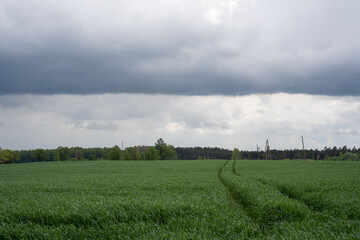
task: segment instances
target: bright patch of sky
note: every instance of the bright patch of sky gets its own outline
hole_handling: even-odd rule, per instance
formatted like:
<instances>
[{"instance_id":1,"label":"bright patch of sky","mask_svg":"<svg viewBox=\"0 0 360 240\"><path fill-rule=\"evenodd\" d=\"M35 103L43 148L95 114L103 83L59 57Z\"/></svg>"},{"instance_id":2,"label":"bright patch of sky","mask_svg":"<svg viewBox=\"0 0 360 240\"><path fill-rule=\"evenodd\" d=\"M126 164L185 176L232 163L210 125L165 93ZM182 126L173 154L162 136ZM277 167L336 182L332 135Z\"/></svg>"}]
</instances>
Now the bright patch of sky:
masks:
<instances>
[{"instance_id":1,"label":"bright patch of sky","mask_svg":"<svg viewBox=\"0 0 360 240\"><path fill-rule=\"evenodd\" d=\"M301 136L305 137L306 148L317 148L321 149L325 146L341 146L345 145L352 147L357 143L360 137L360 97L333 97L280 93L278 94L260 94L234 97L230 96L184 96L162 95L126 94L78 95L22 95L0 96L0 136L7 136L0 139L0 146L4 148L19 149L46 148L55 148L59 146L80 146L87 147L120 145L123 140L126 146L143 145L152 145L161 136L167 142L176 146L206 146L255 150L257 144L261 147L265 144L265 140L269 139L271 147L279 149L301 148Z\"/></svg>"}]
</instances>

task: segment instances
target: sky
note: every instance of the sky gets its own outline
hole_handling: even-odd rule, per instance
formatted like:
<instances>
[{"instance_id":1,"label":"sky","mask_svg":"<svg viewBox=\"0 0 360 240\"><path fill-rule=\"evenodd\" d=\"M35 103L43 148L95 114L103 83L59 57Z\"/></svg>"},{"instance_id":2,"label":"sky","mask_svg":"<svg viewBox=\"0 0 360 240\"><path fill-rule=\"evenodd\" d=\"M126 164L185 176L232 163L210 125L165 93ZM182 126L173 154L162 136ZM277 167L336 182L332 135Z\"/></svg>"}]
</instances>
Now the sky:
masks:
<instances>
[{"instance_id":1,"label":"sky","mask_svg":"<svg viewBox=\"0 0 360 240\"><path fill-rule=\"evenodd\" d=\"M282 149L301 148L301 135L305 140L305 148L321 148L325 146L359 146L360 127L360 2L356 0L339 1L321 0L316 1L256 0L155 0L150 2L142 0L81 0L77 1L59 0L1 0L0 8L0 147L14 149L53 148L60 146L100 147L118 145L123 141L125 146L153 145L160 136L168 143L177 146L205 146L256 150L256 145L263 149L267 138L272 148Z\"/></svg>"}]
</instances>

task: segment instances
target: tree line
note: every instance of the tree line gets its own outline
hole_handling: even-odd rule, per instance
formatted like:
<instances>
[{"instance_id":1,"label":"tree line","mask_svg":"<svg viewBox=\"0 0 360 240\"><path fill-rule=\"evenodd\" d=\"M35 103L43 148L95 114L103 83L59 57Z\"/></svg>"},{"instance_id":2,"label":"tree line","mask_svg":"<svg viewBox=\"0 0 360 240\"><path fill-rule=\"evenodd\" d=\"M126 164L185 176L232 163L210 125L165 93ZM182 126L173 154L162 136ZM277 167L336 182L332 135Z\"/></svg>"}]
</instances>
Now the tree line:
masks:
<instances>
[{"instance_id":1,"label":"tree line","mask_svg":"<svg viewBox=\"0 0 360 240\"><path fill-rule=\"evenodd\" d=\"M32 162L55 161L71 161L94 160L173 160L177 159L177 155L174 146L165 143L163 139L159 138L153 146L140 146L128 147L123 150L120 147L116 145L110 148L105 147L101 148L64 147L60 146L55 149L45 149L25 150L15 151L6 149L4 150L0 148L0 163L21 163Z\"/></svg>"},{"instance_id":2,"label":"tree line","mask_svg":"<svg viewBox=\"0 0 360 240\"><path fill-rule=\"evenodd\" d=\"M340 147L336 147L329 148L331 147L325 147L321 150L315 149L309 149L303 150L299 149L281 150L275 150L277 149L270 150L271 159L278 160L282 160L286 159L293 160L299 159L318 160L336 160L333 158L340 156L340 154L351 153L356 155L360 153L360 148L352 147L354 148L349 148L346 146ZM241 151L242 158L251 160L260 159L265 159L265 155L264 151Z\"/></svg>"},{"instance_id":3,"label":"tree line","mask_svg":"<svg viewBox=\"0 0 360 240\"><path fill-rule=\"evenodd\" d=\"M7 163L15 163L20 161L20 155L18 151L14 151L7 149L2 149L0 146L0 163L4 164Z\"/></svg>"},{"instance_id":4,"label":"tree line","mask_svg":"<svg viewBox=\"0 0 360 240\"><path fill-rule=\"evenodd\" d=\"M179 160L186 160L205 159L230 159L232 155L232 151L228 149L226 149L215 147L178 147L174 150L176 150L178 157Z\"/></svg>"},{"instance_id":5,"label":"tree line","mask_svg":"<svg viewBox=\"0 0 360 240\"><path fill-rule=\"evenodd\" d=\"M24 150L16 151L0 148L0 163L21 163L30 162L53 161L62 161L101 160L174 160L217 159L241 159L258 160L264 159L264 151L240 151L237 147L232 151L228 149L213 147L175 147L166 143L160 137L153 146L136 146L123 149L116 145L110 148L101 148L63 147L61 146L55 149L46 149ZM327 147L321 150L315 149L309 149L304 151L299 149L285 150L278 150L274 149L270 151L271 155L271 159L277 160L290 159L288 160L301 159L324 160L332 160L343 161L354 160L352 161L360 160L360 148L352 147L351 149L345 146L343 147L335 147L331 148Z\"/></svg>"},{"instance_id":6,"label":"tree line","mask_svg":"<svg viewBox=\"0 0 360 240\"><path fill-rule=\"evenodd\" d=\"M274 149L270 151L271 159L278 160L282 160L286 159L293 160L303 159L312 160L339 160L337 161L355 160L358 155L360 158L360 148L352 147L354 148L349 148L346 146L341 147L325 147L321 150L315 149L309 149L303 150L299 149L279 150ZM265 151L241 151L235 147L233 151L226 149L219 148L201 147L189 147L185 148L177 147L176 151L178 155L178 159L184 160L207 159L237 159L260 160L265 160Z\"/></svg>"}]
</instances>

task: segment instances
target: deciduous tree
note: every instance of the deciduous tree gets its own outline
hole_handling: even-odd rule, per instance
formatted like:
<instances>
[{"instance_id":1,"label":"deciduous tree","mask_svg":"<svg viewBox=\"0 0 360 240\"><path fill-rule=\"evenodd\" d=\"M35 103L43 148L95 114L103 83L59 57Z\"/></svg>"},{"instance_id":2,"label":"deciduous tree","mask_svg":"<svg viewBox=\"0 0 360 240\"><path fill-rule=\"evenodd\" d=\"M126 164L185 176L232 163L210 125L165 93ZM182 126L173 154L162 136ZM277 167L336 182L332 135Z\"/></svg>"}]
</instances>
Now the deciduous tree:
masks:
<instances>
[{"instance_id":1,"label":"deciduous tree","mask_svg":"<svg viewBox=\"0 0 360 240\"><path fill-rule=\"evenodd\" d=\"M237 160L242 159L242 155L240 151L238 150L240 149L234 148L234 150L233 150L231 159L233 160Z\"/></svg>"},{"instance_id":2,"label":"deciduous tree","mask_svg":"<svg viewBox=\"0 0 360 240\"><path fill-rule=\"evenodd\" d=\"M131 156L128 150L126 149L125 148L124 155L124 160L131 160Z\"/></svg>"},{"instance_id":3,"label":"deciduous tree","mask_svg":"<svg viewBox=\"0 0 360 240\"><path fill-rule=\"evenodd\" d=\"M58 150L55 150L54 157L54 159L52 160L57 161L61 161L61 160Z\"/></svg>"},{"instance_id":4,"label":"deciduous tree","mask_svg":"<svg viewBox=\"0 0 360 240\"><path fill-rule=\"evenodd\" d=\"M50 160L50 156L48 152L46 150L42 149L38 149L34 150L31 154L31 158L36 161L46 161Z\"/></svg>"},{"instance_id":5,"label":"deciduous tree","mask_svg":"<svg viewBox=\"0 0 360 240\"><path fill-rule=\"evenodd\" d=\"M61 161L65 161L71 158L71 149L67 147L61 147L61 146L57 148Z\"/></svg>"},{"instance_id":6,"label":"deciduous tree","mask_svg":"<svg viewBox=\"0 0 360 240\"><path fill-rule=\"evenodd\" d=\"M145 159L148 160L160 160L160 158L159 151L155 148L157 147L148 147L150 148L146 151L145 155Z\"/></svg>"},{"instance_id":7,"label":"deciduous tree","mask_svg":"<svg viewBox=\"0 0 360 240\"><path fill-rule=\"evenodd\" d=\"M133 147L135 148L132 148L131 157L132 160L140 160L142 159L139 149L137 147Z\"/></svg>"},{"instance_id":8,"label":"deciduous tree","mask_svg":"<svg viewBox=\"0 0 360 240\"><path fill-rule=\"evenodd\" d=\"M110 161L111 160L121 160L123 159L123 155L121 149L120 150L119 146L115 145L115 146L111 148L109 156Z\"/></svg>"},{"instance_id":9,"label":"deciduous tree","mask_svg":"<svg viewBox=\"0 0 360 240\"><path fill-rule=\"evenodd\" d=\"M173 160L177 158L177 154L175 150L174 146L166 144L162 138L159 138L155 144L156 149L159 151L160 159L163 160Z\"/></svg>"}]
</instances>

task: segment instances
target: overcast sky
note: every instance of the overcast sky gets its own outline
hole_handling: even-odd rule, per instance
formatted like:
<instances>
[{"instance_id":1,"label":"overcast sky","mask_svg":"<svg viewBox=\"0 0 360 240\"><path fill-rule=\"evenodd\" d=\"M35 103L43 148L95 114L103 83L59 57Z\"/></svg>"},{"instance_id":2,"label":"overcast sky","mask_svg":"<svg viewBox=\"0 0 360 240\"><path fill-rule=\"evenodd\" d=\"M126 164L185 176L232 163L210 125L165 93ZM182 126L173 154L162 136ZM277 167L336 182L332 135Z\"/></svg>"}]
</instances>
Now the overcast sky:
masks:
<instances>
[{"instance_id":1,"label":"overcast sky","mask_svg":"<svg viewBox=\"0 0 360 240\"><path fill-rule=\"evenodd\" d=\"M130 94L68 95L12 95L0 96L0 147L15 149L55 148L59 146L108 147L119 145L124 141L124 146L145 145L153 145L158 138L162 137L168 143L178 146L202 146L221 147L231 149L235 147L246 150L256 150L256 145L264 149L266 139L269 139L271 148L284 149L301 148L301 136L304 135L306 147L321 149L325 146L338 146L359 147L360 111L360 97L337 97L282 93L280 94L260 94L241 96L223 96L219 95L201 96Z\"/></svg>"},{"instance_id":2,"label":"overcast sky","mask_svg":"<svg viewBox=\"0 0 360 240\"><path fill-rule=\"evenodd\" d=\"M254 149L257 144L263 146L267 137L276 148L298 148L301 135L305 136L308 148L335 145L359 146L360 94L360 1L309 0L297 1L275 0L181 0L128 1L116 0L81 0L77 1L59 0L1 0L0 8L0 147L13 149L66 146L111 146L125 141L129 145L153 144L159 136L175 146L217 146L229 148Z\"/></svg>"}]
</instances>

